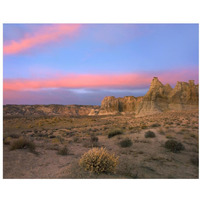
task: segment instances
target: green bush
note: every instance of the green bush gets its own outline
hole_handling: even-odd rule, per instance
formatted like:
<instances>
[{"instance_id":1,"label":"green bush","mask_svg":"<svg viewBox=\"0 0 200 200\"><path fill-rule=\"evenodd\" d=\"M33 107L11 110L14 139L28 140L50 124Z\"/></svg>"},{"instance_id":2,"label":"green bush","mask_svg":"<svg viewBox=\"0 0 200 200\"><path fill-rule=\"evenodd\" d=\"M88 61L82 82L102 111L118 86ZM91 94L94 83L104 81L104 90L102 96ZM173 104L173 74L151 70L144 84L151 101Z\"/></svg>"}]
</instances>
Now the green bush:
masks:
<instances>
[{"instance_id":1,"label":"green bush","mask_svg":"<svg viewBox=\"0 0 200 200\"><path fill-rule=\"evenodd\" d=\"M115 170L116 166L118 162L118 158L113 154L108 153L106 149L104 148L92 148L92 149L85 153L81 158L79 162L79 165L87 171L93 172L98 174L103 173L113 173Z\"/></svg>"},{"instance_id":2,"label":"green bush","mask_svg":"<svg viewBox=\"0 0 200 200\"><path fill-rule=\"evenodd\" d=\"M114 137L114 136L123 134L124 133L120 130L113 130L115 131L111 131L108 135L108 138Z\"/></svg>"},{"instance_id":3,"label":"green bush","mask_svg":"<svg viewBox=\"0 0 200 200\"><path fill-rule=\"evenodd\" d=\"M28 149L32 152L35 152L35 144L31 141L30 141L25 138L22 137L18 139L14 141L13 141L10 147L10 150L21 149Z\"/></svg>"},{"instance_id":4,"label":"green bush","mask_svg":"<svg viewBox=\"0 0 200 200\"><path fill-rule=\"evenodd\" d=\"M127 138L123 139L120 143L120 146L123 147L123 148L132 146L133 143L132 142L129 138Z\"/></svg>"},{"instance_id":5,"label":"green bush","mask_svg":"<svg viewBox=\"0 0 200 200\"><path fill-rule=\"evenodd\" d=\"M145 138L154 138L155 137L155 133L151 131L147 131L145 134Z\"/></svg>"},{"instance_id":6,"label":"green bush","mask_svg":"<svg viewBox=\"0 0 200 200\"><path fill-rule=\"evenodd\" d=\"M185 149L185 148L182 143L178 142L174 140L169 140L165 142L165 148L169 149L170 150L175 153L180 152L180 151Z\"/></svg>"}]
</instances>

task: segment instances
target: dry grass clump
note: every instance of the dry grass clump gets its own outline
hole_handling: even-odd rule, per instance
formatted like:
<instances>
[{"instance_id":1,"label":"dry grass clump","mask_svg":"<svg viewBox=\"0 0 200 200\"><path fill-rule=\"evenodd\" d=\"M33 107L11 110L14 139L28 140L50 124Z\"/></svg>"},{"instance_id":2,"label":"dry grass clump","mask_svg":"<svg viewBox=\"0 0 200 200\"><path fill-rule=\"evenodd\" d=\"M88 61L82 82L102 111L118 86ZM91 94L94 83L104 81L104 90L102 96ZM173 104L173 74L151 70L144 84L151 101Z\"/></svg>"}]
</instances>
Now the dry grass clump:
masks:
<instances>
[{"instance_id":1,"label":"dry grass clump","mask_svg":"<svg viewBox=\"0 0 200 200\"><path fill-rule=\"evenodd\" d=\"M73 142L77 143L81 142L80 137L75 136L74 138L73 136Z\"/></svg>"},{"instance_id":2,"label":"dry grass clump","mask_svg":"<svg viewBox=\"0 0 200 200\"><path fill-rule=\"evenodd\" d=\"M22 137L16 140L11 143L10 150L23 149L28 149L32 152L35 152L35 144L31 141L30 141L25 138Z\"/></svg>"},{"instance_id":3,"label":"dry grass clump","mask_svg":"<svg viewBox=\"0 0 200 200\"><path fill-rule=\"evenodd\" d=\"M165 148L169 149L170 150L175 153L180 152L180 151L185 149L185 148L182 143L178 142L175 140L169 140L165 142Z\"/></svg>"},{"instance_id":4,"label":"dry grass clump","mask_svg":"<svg viewBox=\"0 0 200 200\"><path fill-rule=\"evenodd\" d=\"M79 162L79 165L87 171L93 172L98 174L103 173L112 173L114 172L118 162L118 158L113 154L108 153L106 149L104 148L93 148L84 154L81 158Z\"/></svg>"},{"instance_id":5,"label":"dry grass clump","mask_svg":"<svg viewBox=\"0 0 200 200\"><path fill-rule=\"evenodd\" d=\"M124 139L119 143L122 148L123 146L123 148L132 146L133 143L132 143L131 139L127 138Z\"/></svg>"},{"instance_id":6,"label":"dry grass clump","mask_svg":"<svg viewBox=\"0 0 200 200\"><path fill-rule=\"evenodd\" d=\"M87 148L99 147L99 141L98 143L99 138L93 134L89 136L91 137L86 139L85 139L83 143L83 146Z\"/></svg>"},{"instance_id":7,"label":"dry grass clump","mask_svg":"<svg viewBox=\"0 0 200 200\"><path fill-rule=\"evenodd\" d=\"M64 156L69 154L69 150L67 146L63 146L65 147L60 148L57 153L60 155L64 155Z\"/></svg>"},{"instance_id":8,"label":"dry grass clump","mask_svg":"<svg viewBox=\"0 0 200 200\"><path fill-rule=\"evenodd\" d=\"M188 134L191 135L189 136L195 139L198 139L198 134L192 133Z\"/></svg>"},{"instance_id":9,"label":"dry grass clump","mask_svg":"<svg viewBox=\"0 0 200 200\"><path fill-rule=\"evenodd\" d=\"M143 129L147 129L147 126L145 125L141 125L140 128Z\"/></svg>"},{"instance_id":10,"label":"dry grass clump","mask_svg":"<svg viewBox=\"0 0 200 200\"><path fill-rule=\"evenodd\" d=\"M97 142L93 142L90 140L86 140L83 142L83 146L87 148L99 147L99 143Z\"/></svg>"},{"instance_id":11,"label":"dry grass clump","mask_svg":"<svg viewBox=\"0 0 200 200\"><path fill-rule=\"evenodd\" d=\"M5 137L7 138L3 138L3 144L5 145L9 145L11 142L12 138L10 137Z\"/></svg>"},{"instance_id":12,"label":"dry grass clump","mask_svg":"<svg viewBox=\"0 0 200 200\"><path fill-rule=\"evenodd\" d=\"M120 130L113 130L115 131L111 131L108 135L108 138L114 137L114 136L123 134L124 133Z\"/></svg>"},{"instance_id":13,"label":"dry grass clump","mask_svg":"<svg viewBox=\"0 0 200 200\"><path fill-rule=\"evenodd\" d=\"M21 136L19 134L15 133L10 133L5 137L18 138Z\"/></svg>"},{"instance_id":14,"label":"dry grass clump","mask_svg":"<svg viewBox=\"0 0 200 200\"><path fill-rule=\"evenodd\" d=\"M199 157L197 156L195 156L190 159L190 160L192 164L198 167L199 165Z\"/></svg>"},{"instance_id":15,"label":"dry grass clump","mask_svg":"<svg viewBox=\"0 0 200 200\"><path fill-rule=\"evenodd\" d=\"M93 134L90 136L91 143L92 142L98 142L98 140L99 138Z\"/></svg>"},{"instance_id":16,"label":"dry grass clump","mask_svg":"<svg viewBox=\"0 0 200 200\"><path fill-rule=\"evenodd\" d=\"M145 138L154 138L155 137L155 133L151 131L147 131L145 134Z\"/></svg>"}]
</instances>

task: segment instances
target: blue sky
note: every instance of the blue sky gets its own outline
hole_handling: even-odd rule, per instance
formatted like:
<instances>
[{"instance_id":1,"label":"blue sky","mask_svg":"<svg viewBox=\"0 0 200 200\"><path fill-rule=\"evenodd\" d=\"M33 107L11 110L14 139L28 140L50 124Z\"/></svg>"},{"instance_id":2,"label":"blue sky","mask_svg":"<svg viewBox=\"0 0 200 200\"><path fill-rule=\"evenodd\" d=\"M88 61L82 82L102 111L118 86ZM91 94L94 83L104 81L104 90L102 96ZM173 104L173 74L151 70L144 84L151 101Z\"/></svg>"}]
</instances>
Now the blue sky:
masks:
<instances>
[{"instance_id":1,"label":"blue sky","mask_svg":"<svg viewBox=\"0 0 200 200\"><path fill-rule=\"evenodd\" d=\"M51 87L55 90L54 95L64 90L72 96L70 102L61 97L51 103L72 104L71 102L81 104L80 98L83 98L83 104L100 104L103 95L112 95L116 96L129 95L144 95L148 88L150 83L145 85L141 84L140 91L137 89L140 82L148 76L149 81L152 76L167 77L163 74L170 74L169 79L163 78L162 82L169 82L173 87L177 78L181 81L187 81L191 79L198 81L198 48L199 41L198 24L82 24L78 25L40 24L4 24L3 36L4 46L4 80L5 84L16 81L19 82L25 80L29 88L23 87L17 89L14 84L8 88L4 88L4 102L9 103L18 103L35 104L29 99L31 92L38 95L43 92L42 105L47 103L50 96L46 94L46 102L45 99L45 93L51 92ZM106 83L101 87L96 88L97 83L90 82L90 87L83 88L81 84L74 86L75 88L68 87L68 80L72 82L71 78L66 78L66 85L57 86L56 80L65 76L69 77L71 74L80 75L101 76L103 81L103 76L118 76L132 74L141 77L125 87L122 80L118 86L109 85L109 91L106 87ZM41 81L44 79L55 79L55 86L47 87L42 85ZM29 84L36 80L40 82L40 87L36 88ZM15 100L16 93L23 94L23 99L20 100L20 96ZM35 102L40 103L39 97ZM87 93L90 99L86 99ZM84 95L80 91L84 90Z\"/></svg>"}]
</instances>

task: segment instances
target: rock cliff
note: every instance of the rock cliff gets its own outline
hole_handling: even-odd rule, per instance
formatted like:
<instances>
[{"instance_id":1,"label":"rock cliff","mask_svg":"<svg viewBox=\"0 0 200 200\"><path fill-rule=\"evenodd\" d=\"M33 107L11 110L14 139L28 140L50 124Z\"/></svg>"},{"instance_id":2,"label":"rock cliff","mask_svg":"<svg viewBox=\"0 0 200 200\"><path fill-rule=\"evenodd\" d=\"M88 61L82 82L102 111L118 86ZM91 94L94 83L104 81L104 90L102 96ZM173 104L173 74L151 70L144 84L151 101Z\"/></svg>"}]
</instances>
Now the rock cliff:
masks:
<instances>
[{"instance_id":1,"label":"rock cliff","mask_svg":"<svg viewBox=\"0 0 200 200\"><path fill-rule=\"evenodd\" d=\"M111 97L105 97L102 102L101 104L101 108L99 112L99 115L111 114L124 113L134 113L136 109L136 108L140 102L141 101L141 97L127 96L126 96L123 98L116 98L113 96L109 96Z\"/></svg>"},{"instance_id":2,"label":"rock cliff","mask_svg":"<svg viewBox=\"0 0 200 200\"><path fill-rule=\"evenodd\" d=\"M154 77L152 81L148 92L142 97L127 96L123 98L116 98L112 96L110 97L105 97L102 102L100 110L98 114L101 115L112 114L123 113L121 114L128 113L132 113L137 116L141 116L153 114L161 112L164 112L168 110L177 110L196 109L198 108L199 94L198 89L198 85L194 85L194 81L190 80L189 82L177 82L176 86L173 88L168 84L164 85L159 81L157 77Z\"/></svg>"}]
</instances>

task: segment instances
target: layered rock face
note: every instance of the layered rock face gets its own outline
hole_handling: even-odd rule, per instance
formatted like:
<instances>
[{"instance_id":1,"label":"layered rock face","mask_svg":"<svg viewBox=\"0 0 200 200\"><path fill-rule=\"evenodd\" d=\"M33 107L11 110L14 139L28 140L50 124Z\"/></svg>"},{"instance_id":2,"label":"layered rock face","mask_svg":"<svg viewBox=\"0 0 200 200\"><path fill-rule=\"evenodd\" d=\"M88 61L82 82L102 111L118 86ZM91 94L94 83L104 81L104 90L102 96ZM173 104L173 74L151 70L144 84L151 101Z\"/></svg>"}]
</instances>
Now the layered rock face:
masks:
<instances>
[{"instance_id":1,"label":"layered rock face","mask_svg":"<svg viewBox=\"0 0 200 200\"><path fill-rule=\"evenodd\" d=\"M91 111L93 109L97 109L100 107L98 106L91 106L71 105L5 105L3 108L3 112L4 116L52 116L56 115L75 116L79 116L88 115Z\"/></svg>"},{"instance_id":2,"label":"layered rock face","mask_svg":"<svg viewBox=\"0 0 200 200\"><path fill-rule=\"evenodd\" d=\"M168 109L168 97L169 95L172 91L173 90L169 84L164 85L159 81L157 77L154 77L151 83L149 90L145 96L143 98L136 110L136 115L146 115L164 111Z\"/></svg>"},{"instance_id":3,"label":"layered rock face","mask_svg":"<svg viewBox=\"0 0 200 200\"><path fill-rule=\"evenodd\" d=\"M152 81L148 92L143 97L139 97L127 96L123 98L107 97L104 98L101 104L101 108L98 115L112 114L123 113L132 113L136 115L136 116L140 116L149 115L170 110L177 110L196 109L198 108L199 94L198 89L198 85L194 85L194 81L190 80L189 83L183 82L177 82L177 83L174 89L168 84L164 85L159 81L157 77L154 77Z\"/></svg>"},{"instance_id":4,"label":"layered rock face","mask_svg":"<svg viewBox=\"0 0 200 200\"><path fill-rule=\"evenodd\" d=\"M177 82L177 84L169 96L169 108L174 109L190 109L194 108L198 105L199 101L199 90L198 85L195 85L193 80L190 80L189 83L183 82Z\"/></svg>"},{"instance_id":5,"label":"layered rock face","mask_svg":"<svg viewBox=\"0 0 200 200\"><path fill-rule=\"evenodd\" d=\"M121 113L131 113L135 112L135 110L137 106L141 100L141 97L127 96L126 96L123 98L116 98L113 96L109 97L105 97L102 102L101 104L101 108L99 112L99 115L110 114L116 114L120 112Z\"/></svg>"}]
</instances>

